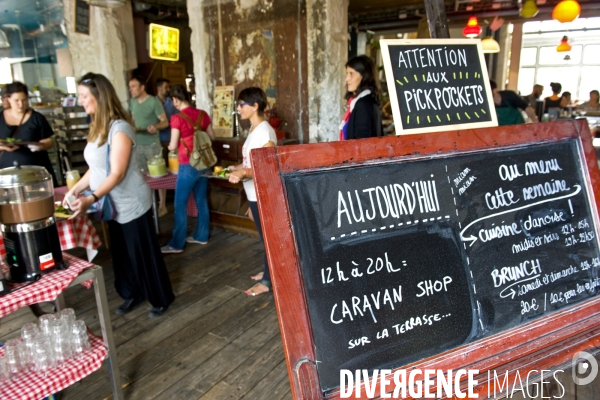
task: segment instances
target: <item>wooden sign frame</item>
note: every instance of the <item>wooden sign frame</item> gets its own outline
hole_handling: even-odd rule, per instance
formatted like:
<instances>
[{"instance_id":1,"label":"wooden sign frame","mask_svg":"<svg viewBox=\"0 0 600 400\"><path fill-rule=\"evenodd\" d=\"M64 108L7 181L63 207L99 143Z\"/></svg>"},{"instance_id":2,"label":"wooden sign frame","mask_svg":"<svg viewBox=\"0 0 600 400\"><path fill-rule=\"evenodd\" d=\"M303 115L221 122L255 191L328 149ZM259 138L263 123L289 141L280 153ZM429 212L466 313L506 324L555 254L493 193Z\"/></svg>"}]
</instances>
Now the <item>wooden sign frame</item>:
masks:
<instances>
[{"instance_id":1,"label":"wooden sign frame","mask_svg":"<svg viewBox=\"0 0 600 400\"><path fill-rule=\"evenodd\" d=\"M482 49L480 40L468 39L385 39L380 41L382 56L393 117L398 134L414 134L447 131L458 129L471 129L498 126L497 116L495 112L495 108L486 65ZM464 123L458 123L450 125L444 125L404 130L404 123L400 110L392 65L392 61L390 58L389 46L396 46L399 45L430 45L442 46L445 45L476 45L478 50L479 62L481 69L482 79L484 83L488 101L491 120L486 122ZM463 115L462 118L466 121L468 116Z\"/></svg>"},{"instance_id":2,"label":"wooden sign frame","mask_svg":"<svg viewBox=\"0 0 600 400\"><path fill-rule=\"evenodd\" d=\"M597 209L600 202L600 173L586 120L518 125L444 132L436 135L414 135L256 149L252 153L251 161L255 176L261 221L285 355L293 398L298 399L340 399L340 390L321 393L311 325L298 251L294 237L291 216L282 174L328 170L343 167L375 165L382 162L422 160L441 155L450 157L476 152L516 146L555 142L564 139L576 139L582 157L582 175L587 184L592 214L596 227L600 226ZM481 399L489 388L485 378L487 371L508 372L509 379L513 379L515 369L551 369L571 362L572 357L578 352L600 346L600 296L595 296L513 328L401 367L439 370L476 369L480 371L478 389Z\"/></svg>"},{"instance_id":3,"label":"wooden sign frame","mask_svg":"<svg viewBox=\"0 0 600 400\"><path fill-rule=\"evenodd\" d=\"M74 15L74 32L82 34L90 35L90 4L83 0L75 0ZM79 21L78 12L81 8L81 10L86 9L87 11L87 30L79 29L78 19Z\"/></svg>"}]
</instances>

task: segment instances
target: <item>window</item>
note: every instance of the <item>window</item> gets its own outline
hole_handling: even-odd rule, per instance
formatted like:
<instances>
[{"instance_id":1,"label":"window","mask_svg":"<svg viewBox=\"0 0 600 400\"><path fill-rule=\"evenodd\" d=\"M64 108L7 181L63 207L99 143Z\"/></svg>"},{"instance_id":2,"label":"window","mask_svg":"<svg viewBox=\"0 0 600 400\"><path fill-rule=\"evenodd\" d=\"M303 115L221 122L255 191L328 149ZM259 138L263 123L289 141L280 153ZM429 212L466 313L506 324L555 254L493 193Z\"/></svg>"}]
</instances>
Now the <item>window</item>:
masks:
<instances>
[{"instance_id":1,"label":"window","mask_svg":"<svg viewBox=\"0 0 600 400\"><path fill-rule=\"evenodd\" d=\"M586 45L584 49L583 58L583 63L586 64L591 64L600 65L600 45Z\"/></svg>"},{"instance_id":2,"label":"window","mask_svg":"<svg viewBox=\"0 0 600 400\"><path fill-rule=\"evenodd\" d=\"M518 89L519 93L523 96L529 95L532 91L534 84L536 83L535 78L536 68L521 68L519 76L518 85Z\"/></svg>"},{"instance_id":3,"label":"window","mask_svg":"<svg viewBox=\"0 0 600 400\"><path fill-rule=\"evenodd\" d=\"M533 66L536 64L537 58L537 47L533 47L529 48L523 48L521 51L521 65L525 66L525 65L529 66L529 65Z\"/></svg>"},{"instance_id":4,"label":"window","mask_svg":"<svg viewBox=\"0 0 600 400\"><path fill-rule=\"evenodd\" d=\"M562 91L568 91L572 93L572 98L581 102L589 100L589 92L594 89L600 90L600 37L600 17L592 18L579 18L570 23L562 24L557 21L535 21L523 23L523 46L521 54L518 88L523 95L530 94L534 83L545 86L542 98L552 94L549 84L554 81L562 84ZM555 52L563 35L567 35L572 46L572 50L568 52Z\"/></svg>"},{"instance_id":5,"label":"window","mask_svg":"<svg viewBox=\"0 0 600 400\"><path fill-rule=\"evenodd\" d=\"M581 78L579 92L577 98L582 102L589 100L589 92L592 90L600 90L600 82L598 78L600 75L600 66L585 66L581 68Z\"/></svg>"},{"instance_id":6,"label":"window","mask_svg":"<svg viewBox=\"0 0 600 400\"><path fill-rule=\"evenodd\" d=\"M581 61L582 45L573 45L570 52L556 52L556 46L548 47L541 47L540 50L539 65L568 65L579 64ZM564 60L567 55L569 56L569 60Z\"/></svg>"}]
</instances>

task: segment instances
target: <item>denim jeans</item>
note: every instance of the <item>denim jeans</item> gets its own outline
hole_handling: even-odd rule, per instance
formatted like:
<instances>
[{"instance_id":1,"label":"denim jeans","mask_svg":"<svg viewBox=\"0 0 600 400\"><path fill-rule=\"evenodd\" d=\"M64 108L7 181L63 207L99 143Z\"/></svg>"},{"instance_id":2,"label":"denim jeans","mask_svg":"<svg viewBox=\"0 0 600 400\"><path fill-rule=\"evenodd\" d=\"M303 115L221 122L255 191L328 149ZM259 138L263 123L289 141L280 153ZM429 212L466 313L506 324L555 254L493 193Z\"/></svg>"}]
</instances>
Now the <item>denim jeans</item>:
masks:
<instances>
[{"instance_id":1,"label":"denim jeans","mask_svg":"<svg viewBox=\"0 0 600 400\"><path fill-rule=\"evenodd\" d=\"M197 225L192 238L202 242L207 242L209 237L210 223L210 218L207 197L208 178L201 175L208 173L210 169L198 170L192 167L188 164L184 164L179 166L178 174L175 191L174 208L174 226L172 238L168 244L175 249L183 249L185 245L185 241L187 230L187 206L189 195L193 192L198 212Z\"/></svg>"}]
</instances>

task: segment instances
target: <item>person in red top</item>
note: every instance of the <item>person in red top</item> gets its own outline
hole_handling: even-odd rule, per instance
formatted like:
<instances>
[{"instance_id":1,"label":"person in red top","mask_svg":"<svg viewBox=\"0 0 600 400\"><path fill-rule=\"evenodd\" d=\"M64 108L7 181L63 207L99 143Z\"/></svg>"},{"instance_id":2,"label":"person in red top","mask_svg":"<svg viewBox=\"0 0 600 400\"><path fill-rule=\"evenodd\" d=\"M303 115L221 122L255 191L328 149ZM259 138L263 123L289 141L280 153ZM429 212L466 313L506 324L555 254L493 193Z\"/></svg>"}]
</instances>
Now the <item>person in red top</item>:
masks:
<instances>
[{"instance_id":1,"label":"person in red top","mask_svg":"<svg viewBox=\"0 0 600 400\"><path fill-rule=\"evenodd\" d=\"M174 85L171 89L171 95L174 105L180 112L172 116L170 121L171 131L171 137L168 150L178 150L179 168L175 191L174 208L174 224L173 235L169 243L161 248L162 253L181 253L186 243L207 244L209 236L210 220L207 195L208 178L202 176L210 171L210 168L203 170L198 170L189 165L189 153L193 148L194 124L199 121L200 128L204 131L214 140L214 134L209 115L204 111L192 107L190 95L182 85ZM187 227L187 204L189 196L193 191L198 211L197 225L193 236L186 237Z\"/></svg>"}]
</instances>

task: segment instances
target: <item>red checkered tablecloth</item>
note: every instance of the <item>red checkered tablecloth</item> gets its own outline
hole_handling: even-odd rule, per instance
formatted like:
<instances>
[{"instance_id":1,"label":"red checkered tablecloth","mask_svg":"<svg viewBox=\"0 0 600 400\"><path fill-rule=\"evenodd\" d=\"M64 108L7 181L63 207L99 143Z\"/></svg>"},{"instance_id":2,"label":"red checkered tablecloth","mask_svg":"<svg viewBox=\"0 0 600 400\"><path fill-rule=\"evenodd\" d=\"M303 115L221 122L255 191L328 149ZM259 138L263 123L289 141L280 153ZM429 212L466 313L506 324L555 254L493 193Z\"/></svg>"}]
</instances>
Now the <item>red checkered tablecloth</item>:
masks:
<instances>
[{"instance_id":1,"label":"red checkered tablecloth","mask_svg":"<svg viewBox=\"0 0 600 400\"><path fill-rule=\"evenodd\" d=\"M13 377L10 381L5 381L0 384L0 398L7 399L38 400L60 391L80 380L86 376L99 369L107 355L107 350L104 345L102 338L89 334L91 347L92 348L83 353L83 357L66 361L64 366L60 368L50 368L45 376L41 373L37 372L22 372ZM0 352L3 356L3 347Z\"/></svg>"},{"instance_id":2,"label":"red checkered tablecloth","mask_svg":"<svg viewBox=\"0 0 600 400\"><path fill-rule=\"evenodd\" d=\"M59 236L61 247L63 251L77 247L80 247L92 250L96 250L102 243L100 238L90 218L86 216L76 218L72 219L58 220L56 224ZM3 262L6 255L3 237L0 234L0 256Z\"/></svg>"},{"instance_id":3,"label":"red checkered tablecloth","mask_svg":"<svg viewBox=\"0 0 600 400\"><path fill-rule=\"evenodd\" d=\"M23 307L43 302L53 301L82 271L93 266L93 264L70 255L63 252L63 259L69 262L69 267L65 270L57 270L43 275L38 281L31 283L23 283L11 285L11 292L5 295L0 297L0 318L5 316ZM91 287L92 281L88 281L83 283L87 288Z\"/></svg>"},{"instance_id":4,"label":"red checkered tablecloth","mask_svg":"<svg viewBox=\"0 0 600 400\"><path fill-rule=\"evenodd\" d=\"M169 173L169 174L163 177L157 178L153 178L146 175L144 176L146 181L151 189L155 190L164 189L175 189L176 185L177 178L177 174L173 174ZM197 217L198 213L194 197L192 192L188 200L187 208L187 212L188 216Z\"/></svg>"}]
</instances>

